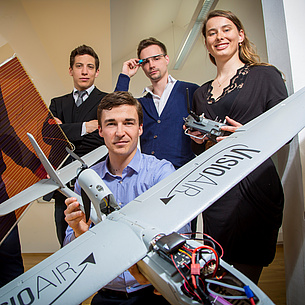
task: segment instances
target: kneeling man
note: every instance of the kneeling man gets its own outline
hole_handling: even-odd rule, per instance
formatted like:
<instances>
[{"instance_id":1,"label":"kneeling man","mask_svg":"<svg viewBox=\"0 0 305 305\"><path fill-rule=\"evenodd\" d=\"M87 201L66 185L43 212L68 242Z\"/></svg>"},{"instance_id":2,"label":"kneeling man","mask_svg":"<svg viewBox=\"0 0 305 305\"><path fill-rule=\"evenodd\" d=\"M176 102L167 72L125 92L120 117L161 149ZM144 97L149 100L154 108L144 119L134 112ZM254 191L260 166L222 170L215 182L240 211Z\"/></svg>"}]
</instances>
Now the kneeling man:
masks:
<instances>
[{"instance_id":1,"label":"kneeling man","mask_svg":"<svg viewBox=\"0 0 305 305\"><path fill-rule=\"evenodd\" d=\"M141 105L130 93L117 91L109 94L103 98L98 108L98 127L100 136L104 138L105 144L108 148L109 154L106 160L97 164L92 167L100 176L112 192L118 204L122 207L173 172L174 168L172 164L165 160L159 160L153 156L149 155L141 154L137 147L139 137L142 133L143 123L143 114ZM123 273L100 290L94 297L91 304L158 304L169 304L162 296L154 294L154 289L144 277L139 272L136 265ZM67 208L65 212L66 220L69 225L66 233L65 244L78 237L89 229L90 224L85 222L85 215L79 208L79 204L74 197L66 199ZM76 181L75 191L80 194L80 187ZM185 232L190 231L190 227L186 225L181 232ZM131 274L131 273L137 278L135 279Z\"/></svg>"}]
</instances>

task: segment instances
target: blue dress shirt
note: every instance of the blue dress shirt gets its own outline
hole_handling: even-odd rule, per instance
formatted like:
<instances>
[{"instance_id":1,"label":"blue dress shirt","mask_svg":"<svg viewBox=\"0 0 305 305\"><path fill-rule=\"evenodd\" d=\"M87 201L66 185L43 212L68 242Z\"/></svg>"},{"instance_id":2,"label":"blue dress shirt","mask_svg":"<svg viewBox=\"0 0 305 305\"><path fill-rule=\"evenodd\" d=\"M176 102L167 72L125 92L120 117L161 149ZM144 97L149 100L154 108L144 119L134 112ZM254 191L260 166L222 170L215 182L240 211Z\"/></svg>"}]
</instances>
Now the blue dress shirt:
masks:
<instances>
[{"instance_id":1,"label":"blue dress shirt","mask_svg":"<svg viewBox=\"0 0 305 305\"><path fill-rule=\"evenodd\" d=\"M138 149L136 154L126 168L122 171L122 177L111 174L107 166L108 159L93 166L91 168L96 171L103 180L113 194L118 204L123 207L141 194L160 181L175 171L174 166L168 161L164 160L159 160L153 156L142 154ZM106 285L105 288L113 290L128 292L129 293L148 286L149 285L140 285L128 271L125 271L115 279ZM68 226L66 232L66 236L64 242L64 246L75 238L72 228ZM79 185L76 181L75 188L75 192L79 194L81 190ZM186 226L183 231L186 232L190 232L190 227Z\"/></svg>"}]
</instances>

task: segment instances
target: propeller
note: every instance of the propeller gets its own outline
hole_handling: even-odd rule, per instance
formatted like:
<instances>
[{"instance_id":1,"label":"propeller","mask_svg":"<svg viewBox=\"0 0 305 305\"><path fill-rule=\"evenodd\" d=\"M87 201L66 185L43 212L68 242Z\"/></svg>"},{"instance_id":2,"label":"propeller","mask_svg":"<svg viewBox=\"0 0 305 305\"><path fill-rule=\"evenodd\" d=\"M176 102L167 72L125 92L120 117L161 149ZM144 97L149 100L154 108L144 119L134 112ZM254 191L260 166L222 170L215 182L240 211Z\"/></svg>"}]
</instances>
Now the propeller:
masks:
<instances>
[{"instance_id":1,"label":"propeller","mask_svg":"<svg viewBox=\"0 0 305 305\"><path fill-rule=\"evenodd\" d=\"M90 218L91 205L91 201L86 192L81 188L81 196L84 208L86 220L86 222L88 222ZM70 156L81 163L81 167L79 172L77 176L78 177L81 172L86 169L88 169L88 167L86 163L76 154L68 147L66 147L66 150Z\"/></svg>"},{"instance_id":2,"label":"propeller","mask_svg":"<svg viewBox=\"0 0 305 305\"><path fill-rule=\"evenodd\" d=\"M85 213L86 221L87 222L89 221L90 217L91 205L91 201L88 196L86 192L81 188L81 196L83 203Z\"/></svg>"},{"instance_id":3,"label":"propeller","mask_svg":"<svg viewBox=\"0 0 305 305\"><path fill-rule=\"evenodd\" d=\"M66 147L66 150L71 156L72 157L76 160L78 160L82 165L82 166L81 170L86 169L88 168L87 164L76 154L68 147Z\"/></svg>"}]
</instances>

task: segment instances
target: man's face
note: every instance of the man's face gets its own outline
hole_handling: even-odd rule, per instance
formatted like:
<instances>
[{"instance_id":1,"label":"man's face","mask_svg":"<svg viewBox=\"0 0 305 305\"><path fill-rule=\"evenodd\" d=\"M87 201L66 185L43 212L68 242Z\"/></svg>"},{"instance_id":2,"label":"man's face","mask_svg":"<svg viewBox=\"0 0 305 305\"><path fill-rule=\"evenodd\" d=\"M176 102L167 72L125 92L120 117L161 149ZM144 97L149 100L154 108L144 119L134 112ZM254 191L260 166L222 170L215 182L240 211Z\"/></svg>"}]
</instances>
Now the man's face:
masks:
<instances>
[{"instance_id":1,"label":"man's face","mask_svg":"<svg viewBox=\"0 0 305 305\"><path fill-rule=\"evenodd\" d=\"M101 116L101 122L102 126L99 126L99 132L100 136L104 138L105 144L109 151L109 155L113 157L133 157L135 153L137 148L138 138L142 133L142 125L139 125L139 120L137 112L135 106L129 105L120 105L122 106L115 107L110 110L103 110Z\"/></svg>"},{"instance_id":2,"label":"man's face","mask_svg":"<svg viewBox=\"0 0 305 305\"><path fill-rule=\"evenodd\" d=\"M75 61L73 67L74 68L69 67L69 73L73 78L74 86L77 90L82 91L87 89L93 85L96 77L98 76L100 70L96 70L95 59L91 56L86 54L84 55L79 55L75 56Z\"/></svg>"},{"instance_id":3,"label":"man's face","mask_svg":"<svg viewBox=\"0 0 305 305\"><path fill-rule=\"evenodd\" d=\"M165 77L167 78L168 76L168 71L167 67L169 62L169 58L168 55L162 55L164 54L161 48L157 45L150 45L150 46L142 50L140 54L140 59L144 59L147 58L146 62L145 62L141 65L143 70L146 75L151 81L153 84L153 82L157 82ZM155 57L157 56L155 55L161 55L159 56Z\"/></svg>"}]
</instances>

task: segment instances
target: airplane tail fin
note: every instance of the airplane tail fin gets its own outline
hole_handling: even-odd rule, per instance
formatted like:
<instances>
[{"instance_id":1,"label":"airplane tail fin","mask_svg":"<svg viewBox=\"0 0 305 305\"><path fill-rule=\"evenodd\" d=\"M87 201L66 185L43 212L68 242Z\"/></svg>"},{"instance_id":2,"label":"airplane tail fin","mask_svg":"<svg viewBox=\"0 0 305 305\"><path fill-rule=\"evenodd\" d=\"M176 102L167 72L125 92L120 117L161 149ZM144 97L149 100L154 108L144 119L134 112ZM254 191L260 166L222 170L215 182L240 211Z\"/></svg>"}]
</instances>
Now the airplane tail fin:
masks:
<instances>
[{"instance_id":1,"label":"airplane tail fin","mask_svg":"<svg viewBox=\"0 0 305 305\"><path fill-rule=\"evenodd\" d=\"M28 133L27 134L29 139L37 155L44 167L47 172L47 173L52 180L57 183L60 187L64 188L65 186L49 161L39 146L32 134Z\"/></svg>"}]
</instances>

